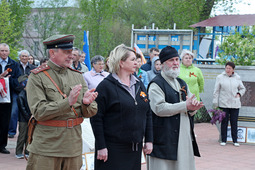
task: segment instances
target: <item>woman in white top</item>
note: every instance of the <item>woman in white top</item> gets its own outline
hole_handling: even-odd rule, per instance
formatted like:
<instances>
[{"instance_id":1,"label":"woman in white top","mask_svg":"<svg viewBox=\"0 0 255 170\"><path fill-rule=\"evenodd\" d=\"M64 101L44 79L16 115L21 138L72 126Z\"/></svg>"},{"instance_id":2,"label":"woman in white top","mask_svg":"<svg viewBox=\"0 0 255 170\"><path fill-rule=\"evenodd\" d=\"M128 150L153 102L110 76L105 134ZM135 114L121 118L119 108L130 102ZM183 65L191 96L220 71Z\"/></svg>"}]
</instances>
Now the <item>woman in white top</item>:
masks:
<instances>
[{"instance_id":1,"label":"woman in white top","mask_svg":"<svg viewBox=\"0 0 255 170\"><path fill-rule=\"evenodd\" d=\"M245 88L238 74L234 72L235 66L236 65L232 62L227 62L225 66L225 71L216 77L216 82L213 97L213 103L214 107L218 107L221 108L225 113L226 111L226 116L221 123L221 137L222 141L220 145L224 146L226 145L227 133L227 129L229 117L230 117L231 131L232 138L234 146L241 146L237 142L237 124L239 112L239 108L241 107L240 97L244 95L245 91Z\"/></svg>"}]
</instances>

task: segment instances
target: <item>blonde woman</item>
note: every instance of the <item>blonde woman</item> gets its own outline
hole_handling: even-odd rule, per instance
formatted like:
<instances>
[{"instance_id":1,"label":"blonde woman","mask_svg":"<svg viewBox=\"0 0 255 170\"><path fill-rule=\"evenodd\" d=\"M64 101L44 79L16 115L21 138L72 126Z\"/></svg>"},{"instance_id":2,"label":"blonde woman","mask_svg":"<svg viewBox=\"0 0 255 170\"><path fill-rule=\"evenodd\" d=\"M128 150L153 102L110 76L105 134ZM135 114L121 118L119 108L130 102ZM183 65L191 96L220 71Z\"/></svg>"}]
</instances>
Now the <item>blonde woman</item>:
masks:
<instances>
[{"instance_id":1,"label":"blonde woman","mask_svg":"<svg viewBox=\"0 0 255 170\"><path fill-rule=\"evenodd\" d=\"M152 150L152 122L149 102L147 95L146 89L142 82L133 75L137 67L136 54L134 50L122 44L116 47L110 54L109 61L110 75L108 76L98 85L96 90L99 94L97 99L98 109L97 115L90 119L95 138L95 170L111 170L115 169L128 170L141 170L141 154L143 149L145 154L150 154ZM146 140L143 148L143 138Z\"/></svg>"}]
</instances>

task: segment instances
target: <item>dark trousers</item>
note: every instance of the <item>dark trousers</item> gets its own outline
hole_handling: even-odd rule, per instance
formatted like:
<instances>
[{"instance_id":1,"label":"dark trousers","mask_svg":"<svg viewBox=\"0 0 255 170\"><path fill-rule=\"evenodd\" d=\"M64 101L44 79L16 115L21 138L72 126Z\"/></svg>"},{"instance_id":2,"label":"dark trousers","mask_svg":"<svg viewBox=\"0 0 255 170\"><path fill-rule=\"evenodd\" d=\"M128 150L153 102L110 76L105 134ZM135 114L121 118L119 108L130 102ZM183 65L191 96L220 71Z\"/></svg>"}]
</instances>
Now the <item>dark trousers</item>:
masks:
<instances>
[{"instance_id":1,"label":"dark trousers","mask_svg":"<svg viewBox=\"0 0 255 170\"><path fill-rule=\"evenodd\" d=\"M14 92L12 96L12 106L11 117L9 125L9 129L8 134L11 135L15 135L16 133L17 126L18 120L19 111L18 106L17 100L18 98L18 94L17 94Z\"/></svg>"},{"instance_id":2,"label":"dark trousers","mask_svg":"<svg viewBox=\"0 0 255 170\"><path fill-rule=\"evenodd\" d=\"M108 142L106 141L108 152L108 159L105 163L103 160L98 160L97 157L97 148L95 152L94 169L97 170L141 170L141 161L142 147L142 143L137 144L115 143Z\"/></svg>"},{"instance_id":3,"label":"dark trousers","mask_svg":"<svg viewBox=\"0 0 255 170\"><path fill-rule=\"evenodd\" d=\"M23 149L25 144L27 140L28 124L27 122L19 122L19 133L17 141L16 150L16 155L23 154ZM28 151L25 151L25 154L28 154Z\"/></svg>"},{"instance_id":4,"label":"dark trousers","mask_svg":"<svg viewBox=\"0 0 255 170\"><path fill-rule=\"evenodd\" d=\"M237 131L238 123L237 123L238 121L239 109L227 108L221 108L225 113L226 111L226 116L221 123L221 134L222 142L226 142L227 138L227 133L228 121L230 117L231 133L232 139L235 144L237 141Z\"/></svg>"},{"instance_id":5,"label":"dark trousers","mask_svg":"<svg viewBox=\"0 0 255 170\"><path fill-rule=\"evenodd\" d=\"M0 103L0 149L2 149L6 147L7 146L8 136L9 123L10 121L12 106L11 103Z\"/></svg>"}]
</instances>

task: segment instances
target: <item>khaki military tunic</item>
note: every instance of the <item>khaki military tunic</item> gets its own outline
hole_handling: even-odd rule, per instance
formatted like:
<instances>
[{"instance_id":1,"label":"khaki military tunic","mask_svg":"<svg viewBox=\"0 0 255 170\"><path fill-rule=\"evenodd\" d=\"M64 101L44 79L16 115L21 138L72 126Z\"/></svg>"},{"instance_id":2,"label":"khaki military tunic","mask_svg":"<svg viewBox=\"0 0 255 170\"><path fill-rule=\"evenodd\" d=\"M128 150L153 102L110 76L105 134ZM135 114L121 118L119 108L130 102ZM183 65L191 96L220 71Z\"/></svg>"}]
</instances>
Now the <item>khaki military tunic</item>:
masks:
<instances>
[{"instance_id":1,"label":"khaki military tunic","mask_svg":"<svg viewBox=\"0 0 255 170\"><path fill-rule=\"evenodd\" d=\"M76 117L69 104L67 97L65 100L51 81L42 71L38 73L31 73L27 85L27 93L28 103L32 114L37 121L56 120L65 120ZM32 143L28 146L28 150L33 153L46 156L61 157L73 157L81 155L82 151L82 146L81 127L82 126L78 125L72 128L62 127L58 127L46 126L37 124L33 135L33 139ZM68 68L63 68L58 66L49 59L48 66L50 67L47 71L49 74L59 87L62 92L68 96L73 87L79 84L82 84L82 89L77 101L73 106L79 115L85 117L90 117L96 114L97 110L97 106L96 102L91 103L88 107L82 103L82 99L84 94L88 89L86 84L81 73L72 70Z\"/></svg>"}]
</instances>

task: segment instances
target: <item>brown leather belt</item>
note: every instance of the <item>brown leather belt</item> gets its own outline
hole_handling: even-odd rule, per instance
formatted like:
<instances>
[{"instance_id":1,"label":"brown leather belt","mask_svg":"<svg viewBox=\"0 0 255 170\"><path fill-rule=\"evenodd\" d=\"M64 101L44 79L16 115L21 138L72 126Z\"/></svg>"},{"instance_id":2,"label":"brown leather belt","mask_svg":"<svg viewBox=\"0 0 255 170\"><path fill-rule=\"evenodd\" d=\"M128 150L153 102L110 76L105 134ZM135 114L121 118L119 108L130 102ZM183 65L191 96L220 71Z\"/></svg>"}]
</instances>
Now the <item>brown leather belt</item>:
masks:
<instances>
[{"instance_id":1,"label":"brown leather belt","mask_svg":"<svg viewBox=\"0 0 255 170\"><path fill-rule=\"evenodd\" d=\"M83 118L81 117L75 119L61 120L53 120L41 121L37 121L37 125L38 124L46 126L61 127L73 128L73 127L78 125L82 123L83 122Z\"/></svg>"}]
</instances>

